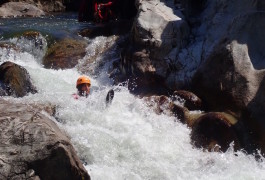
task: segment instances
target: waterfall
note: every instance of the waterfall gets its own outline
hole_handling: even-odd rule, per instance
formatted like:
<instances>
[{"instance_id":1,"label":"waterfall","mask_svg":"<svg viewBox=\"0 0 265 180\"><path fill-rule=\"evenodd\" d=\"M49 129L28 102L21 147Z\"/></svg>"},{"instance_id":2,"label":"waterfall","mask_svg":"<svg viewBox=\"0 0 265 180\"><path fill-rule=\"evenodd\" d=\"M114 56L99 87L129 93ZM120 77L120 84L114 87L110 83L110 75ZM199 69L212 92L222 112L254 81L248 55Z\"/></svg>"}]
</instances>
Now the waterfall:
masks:
<instances>
[{"instance_id":1,"label":"waterfall","mask_svg":"<svg viewBox=\"0 0 265 180\"><path fill-rule=\"evenodd\" d=\"M224 153L211 152L211 153L193 147L190 141L190 129L173 117L168 116L164 114L160 115L155 114L151 109L146 106L145 101L129 93L127 87L117 86L112 86L112 81L107 77L108 65L102 68L100 74L87 74L91 79L93 91L89 97L76 100L70 95L76 92L75 85L77 79L81 74L77 68L62 70L45 69L40 62L40 58L44 54L45 48L41 51L34 51L34 47L32 44L32 51L28 50L18 51L0 48L0 64L8 60L16 63L26 68L30 75L34 84L38 90L38 94L30 94L22 98L3 97L8 100L29 103L50 103L56 105L56 117L54 119L62 129L66 131L70 138L81 160L92 179L103 180L103 179L120 180L128 179L132 180L153 179L169 180L184 179L265 179L265 164L262 159L258 162L253 155L247 155L242 151L234 152L232 143L230 149ZM105 98L108 90L115 89L115 96L111 105L107 109L105 105ZM90 50L94 46L103 45L108 40L105 36L100 38L90 39ZM5 38L1 37L0 41L13 42L14 38ZM29 45L26 41L21 41L18 43L24 47ZM62 29L69 28L66 23L61 27ZM71 27L74 27L72 21L70 21ZM81 59L80 64L85 60ZM39 23L37 19L35 23ZM79 26L76 21L76 26Z\"/></svg>"}]
</instances>

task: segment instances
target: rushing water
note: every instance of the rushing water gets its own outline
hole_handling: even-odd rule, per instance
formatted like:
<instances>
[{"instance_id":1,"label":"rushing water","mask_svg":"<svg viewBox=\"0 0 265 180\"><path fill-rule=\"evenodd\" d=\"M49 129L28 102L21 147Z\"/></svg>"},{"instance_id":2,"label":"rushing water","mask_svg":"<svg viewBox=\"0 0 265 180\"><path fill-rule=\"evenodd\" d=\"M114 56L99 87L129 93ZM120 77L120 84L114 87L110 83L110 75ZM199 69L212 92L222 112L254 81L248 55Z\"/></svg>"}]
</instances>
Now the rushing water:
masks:
<instances>
[{"instance_id":1,"label":"rushing water","mask_svg":"<svg viewBox=\"0 0 265 180\"><path fill-rule=\"evenodd\" d=\"M70 95L76 91L75 86L76 80L80 74L76 68L65 70L58 70L44 69L37 55L42 56L44 52L28 51L16 52L0 48L0 63L9 60L25 67L28 71L34 84L38 88L38 93L21 98L4 97L5 99L19 101L28 103L33 102L57 104L58 125L68 133L79 156L92 179L101 180L109 179L116 180L135 180L146 179L150 180L201 179L265 179L265 163L257 161L252 155L247 155L242 152L234 152L232 146L226 153L209 153L199 149L193 148L190 142L190 129L173 118L166 115L157 115L145 105L144 101L130 94L126 87L111 87L112 83L107 74L108 63L98 76L88 74L92 79L92 86L97 87L89 97L75 100ZM4 20L0 18L0 41L10 41L15 42L11 35L27 29L37 30L43 33L44 37L50 36L63 37L72 36L81 28L88 24L77 23L76 16L69 15L40 18L25 18ZM110 40L106 37L98 37L90 40L89 49L94 49ZM105 96L110 88L117 88L111 107L105 108ZM85 60L81 59L80 64Z\"/></svg>"}]
</instances>

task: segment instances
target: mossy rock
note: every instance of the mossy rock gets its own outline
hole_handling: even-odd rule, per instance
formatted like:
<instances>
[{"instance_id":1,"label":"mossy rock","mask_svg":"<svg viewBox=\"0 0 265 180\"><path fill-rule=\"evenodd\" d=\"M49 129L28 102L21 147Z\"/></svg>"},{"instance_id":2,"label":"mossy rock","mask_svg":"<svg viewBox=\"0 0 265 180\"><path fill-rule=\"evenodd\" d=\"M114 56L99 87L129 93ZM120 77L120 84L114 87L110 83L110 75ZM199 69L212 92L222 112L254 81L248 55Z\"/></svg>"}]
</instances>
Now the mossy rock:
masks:
<instances>
[{"instance_id":1,"label":"mossy rock","mask_svg":"<svg viewBox=\"0 0 265 180\"><path fill-rule=\"evenodd\" d=\"M57 42L49 48L43 60L43 64L45 68L60 69L66 69L75 67L78 63L78 60L82 58L86 55L86 49L87 43L84 41L77 40L73 39L64 39L62 40Z\"/></svg>"}]
</instances>

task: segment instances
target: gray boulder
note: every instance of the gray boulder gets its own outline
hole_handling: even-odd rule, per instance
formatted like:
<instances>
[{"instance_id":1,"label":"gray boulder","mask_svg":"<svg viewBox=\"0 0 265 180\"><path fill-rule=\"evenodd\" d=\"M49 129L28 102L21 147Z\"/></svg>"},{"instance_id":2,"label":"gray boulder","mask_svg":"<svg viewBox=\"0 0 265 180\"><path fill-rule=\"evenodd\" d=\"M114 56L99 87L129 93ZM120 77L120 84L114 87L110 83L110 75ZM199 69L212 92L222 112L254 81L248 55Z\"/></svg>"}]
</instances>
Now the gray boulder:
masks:
<instances>
[{"instance_id":1,"label":"gray boulder","mask_svg":"<svg viewBox=\"0 0 265 180\"><path fill-rule=\"evenodd\" d=\"M172 71L171 64L172 57L175 57L179 50L186 45L186 40L189 34L189 28L180 11L175 10L173 2L169 1L163 1L161 2L156 0L150 1L145 0L143 1L137 1L138 13L133 24L131 35L131 40L129 45L122 54L120 67L122 72L128 76L140 77L142 81L136 82L139 88L142 86L154 86L158 87L157 82L162 86L170 73Z\"/></svg>"},{"instance_id":2,"label":"gray boulder","mask_svg":"<svg viewBox=\"0 0 265 180\"><path fill-rule=\"evenodd\" d=\"M9 102L2 99L0 99L0 111L1 115L0 120L0 129L1 127L0 138L1 149L0 156L0 179L6 180L9 179L41 179L76 180L82 179L86 180L91 179L78 158L74 149L65 133L61 131L53 120L48 112L53 113L51 106L33 106Z\"/></svg>"},{"instance_id":3,"label":"gray boulder","mask_svg":"<svg viewBox=\"0 0 265 180\"><path fill-rule=\"evenodd\" d=\"M264 11L265 8L263 0L257 0L253 1L247 0L221 0L223 1L215 0L180 0L184 8L184 12L187 16L187 20L192 28L192 33L189 40L189 45L181 50L174 59L172 66L176 67L178 69L176 72L172 72L170 76L169 82L174 82L177 87L181 88L185 86L190 85L191 80L193 76L196 72L199 67L204 64L207 58L211 55L214 50L214 48L223 38L227 36L228 31L238 17L243 16L248 13L260 11Z\"/></svg>"},{"instance_id":4,"label":"gray boulder","mask_svg":"<svg viewBox=\"0 0 265 180\"><path fill-rule=\"evenodd\" d=\"M62 0L5 0L5 2L12 2L16 4L17 3L25 3L30 4L40 9L45 12L60 12L65 11L65 7L63 3L66 3ZM0 5L2 4L0 1ZM71 1L73 0L69 0Z\"/></svg>"},{"instance_id":5,"label":"gray boulder","mask_svg":"<svg viewBox=\"0 0 265 180\"><path fill-rule=\"evenodd\" d=\"M150 58L160 60L164 58L174 48L181 48L185 44L184 39L188 37L189 32L189 28L187 24L183 19L183 17L179 12L172 10L173 5L162 1L163 2L152 0L154 1L138 1L138 13L134 22L132 32L133 43L135 43L150 51Z\"/></svg>"},{"instance_id":6,"label":"gray boulder","mask_svg":"<svg viewBox=\"0 0 265 180\"><path fill-rule=\"evenodd\" d=\"M22 2L10 2L3 4L0 8L0 17L17 17L22 16L33 17L37 17L45 15L44 11L33 5L28 3Z\"/></svg>"}]
</instances>

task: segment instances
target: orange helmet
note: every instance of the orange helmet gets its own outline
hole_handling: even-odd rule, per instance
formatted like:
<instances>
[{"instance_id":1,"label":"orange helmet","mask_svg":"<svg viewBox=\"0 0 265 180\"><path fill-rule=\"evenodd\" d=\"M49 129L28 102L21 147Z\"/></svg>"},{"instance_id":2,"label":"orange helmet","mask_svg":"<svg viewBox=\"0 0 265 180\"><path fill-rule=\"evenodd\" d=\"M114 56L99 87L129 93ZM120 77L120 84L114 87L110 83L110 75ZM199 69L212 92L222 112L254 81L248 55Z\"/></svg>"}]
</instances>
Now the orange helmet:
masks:
<instances>
[{"instance_id":1,"label":"orange helmet","mask_svg":"<svg viewBox=\"0 0 265 180\"><path fill-rule=\"evenodd\" d=\"M80 76L77 80L76 85L76 87L81 84L87 84L91 85L90 79L88 77L84 76Z\"/></svg>"}]
</instances>

